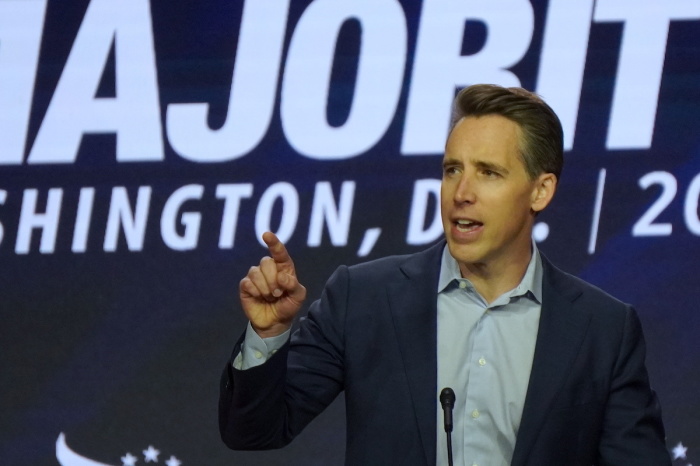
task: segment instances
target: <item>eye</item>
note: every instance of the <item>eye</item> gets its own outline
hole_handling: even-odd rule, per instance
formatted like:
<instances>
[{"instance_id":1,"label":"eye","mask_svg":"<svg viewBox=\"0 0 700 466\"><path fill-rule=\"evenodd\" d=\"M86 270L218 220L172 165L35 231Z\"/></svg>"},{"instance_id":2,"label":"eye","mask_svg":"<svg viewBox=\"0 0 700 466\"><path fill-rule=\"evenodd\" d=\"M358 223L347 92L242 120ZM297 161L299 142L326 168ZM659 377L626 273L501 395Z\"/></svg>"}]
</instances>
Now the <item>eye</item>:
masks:
<instances>
[{"instance_id":1,"label":"eye","mask_svg":"<svg viewBox=\"0 0 700 466\"><path fill-rule=\"evenodd\" d=\"M500 173L490 169L484 169L482 172L486 177L491 178L495 178L500 177Z\"/></svg>"},{"instance_id":2,"label":"eye","mask_svg":"<svg viewBox=\"0 0 700 466\"><path fill-rule=\"evenodd\" d=\"M453 165L443 166L443 176L450 176L454 175L459 174L460 171L458 167Z\"/></svg>"}]
</instances>

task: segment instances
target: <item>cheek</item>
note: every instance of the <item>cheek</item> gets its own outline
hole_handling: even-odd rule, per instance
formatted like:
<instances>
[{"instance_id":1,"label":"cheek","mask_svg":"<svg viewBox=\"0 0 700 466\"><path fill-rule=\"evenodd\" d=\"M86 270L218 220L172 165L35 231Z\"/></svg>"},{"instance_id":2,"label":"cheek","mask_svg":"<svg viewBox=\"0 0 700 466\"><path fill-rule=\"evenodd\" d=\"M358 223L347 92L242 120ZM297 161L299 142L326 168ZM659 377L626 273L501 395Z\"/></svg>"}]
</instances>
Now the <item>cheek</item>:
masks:
<instances>
[{"instance_id":1,"label":"cheek","mask_svg":"<svg viewBox=\"0 0 700 466\"><path fill-rule=\"evenodd\" d=\"M450 187L450 183L448 179L444 178L443 178L440 185L440 194L443 199L449 196Z\"/></svg>"},{"instance_id":2,"label":"cheek","mask_svg":"<svg viewBox=\"0 0 700 466\"><path fill-rule=\"evenodd\" d=\"M441 185L440 194L440 205L443 210L450 205L450 201L452 198L452 196L444 181L443 181Z\"/></svg>"},{"instance_id":3,"label":"cheek","mask_svg":"<svg viewBox=\"0 0 700 466\"><path fill-rule=\"evenodd\" d=\"M505 191L492 196L482 196L482 202L487 205L486 214L490 219L492 223L496 223L505 226L521 223L523 218L530 214L530 192L521 192Z\"/></svg>"}]
</instances>

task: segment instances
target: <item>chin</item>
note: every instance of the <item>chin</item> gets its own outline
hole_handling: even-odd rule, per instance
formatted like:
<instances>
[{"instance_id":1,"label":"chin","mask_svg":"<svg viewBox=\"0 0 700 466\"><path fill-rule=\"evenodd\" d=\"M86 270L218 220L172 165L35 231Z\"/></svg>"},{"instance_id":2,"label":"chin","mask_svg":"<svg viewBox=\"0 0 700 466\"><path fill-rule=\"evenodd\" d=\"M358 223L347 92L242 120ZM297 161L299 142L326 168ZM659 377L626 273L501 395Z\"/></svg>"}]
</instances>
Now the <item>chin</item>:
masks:
<instances>
[{"instance_id":1,"label":"chin","mask_svg":"<svg viewBox=\"0 0 700 466\"><path fill-rule=\"evenodd\" d=\"M483 261L483 255L478 251L476 247L469 245L457 244L448 240L448 247L451 255L460 263L475 263Z\"/></svg>"}]
</instances>

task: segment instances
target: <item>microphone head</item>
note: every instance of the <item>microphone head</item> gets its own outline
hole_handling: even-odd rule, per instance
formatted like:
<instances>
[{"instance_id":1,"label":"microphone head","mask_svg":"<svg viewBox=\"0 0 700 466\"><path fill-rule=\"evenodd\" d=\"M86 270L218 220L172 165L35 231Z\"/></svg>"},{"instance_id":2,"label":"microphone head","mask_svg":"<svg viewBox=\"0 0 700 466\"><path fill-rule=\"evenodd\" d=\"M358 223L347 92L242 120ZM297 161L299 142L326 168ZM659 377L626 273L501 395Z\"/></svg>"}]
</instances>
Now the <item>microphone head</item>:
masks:
<instances>
[{"instance_id":1,"label":"microphone head","mask_svg":"<svg viewBox=\"0 0 700 466\"><path fill-rule=\"evenodd\" d=\"M453 408L455 401L455 395L453 390L449 387L445 387L441 392L439 398L443 408L447 407Z\"/></svg>"}]
</instances>

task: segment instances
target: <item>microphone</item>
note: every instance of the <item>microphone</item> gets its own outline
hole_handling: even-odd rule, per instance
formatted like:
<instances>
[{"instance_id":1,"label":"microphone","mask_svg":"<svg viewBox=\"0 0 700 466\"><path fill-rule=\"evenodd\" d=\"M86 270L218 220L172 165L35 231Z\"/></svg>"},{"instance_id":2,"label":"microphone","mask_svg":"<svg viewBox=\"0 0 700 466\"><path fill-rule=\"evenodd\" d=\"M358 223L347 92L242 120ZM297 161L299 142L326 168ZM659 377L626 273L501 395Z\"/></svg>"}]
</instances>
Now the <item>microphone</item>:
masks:
<instances>
[{"instance_id":1,"label":"microphone","mask_svg":"<svg viewBox=\"0 0 700 466\"><path fill-rule=\"evenodd\" d=\"M451 437L451 433L453 429L453 420L452 411L454 407L455 399L454 391L451 388L447 387L440 392L439 398L444 414L444 425L447 441L448 465L451 466L453 465Z\"/></svg>"}]
</instances>

